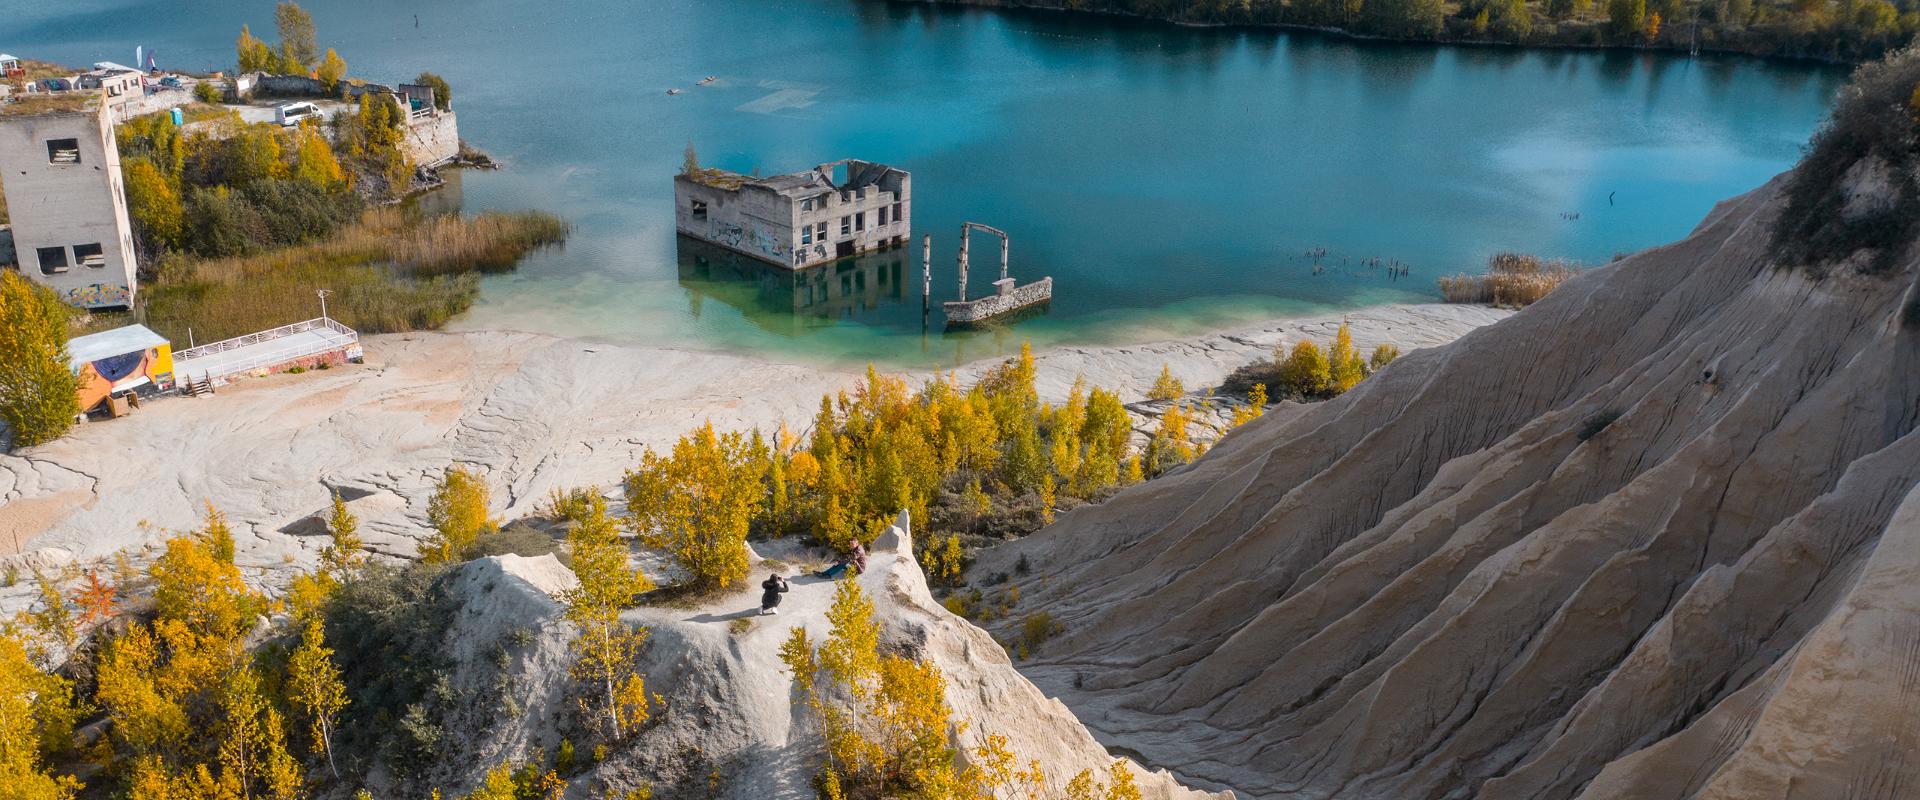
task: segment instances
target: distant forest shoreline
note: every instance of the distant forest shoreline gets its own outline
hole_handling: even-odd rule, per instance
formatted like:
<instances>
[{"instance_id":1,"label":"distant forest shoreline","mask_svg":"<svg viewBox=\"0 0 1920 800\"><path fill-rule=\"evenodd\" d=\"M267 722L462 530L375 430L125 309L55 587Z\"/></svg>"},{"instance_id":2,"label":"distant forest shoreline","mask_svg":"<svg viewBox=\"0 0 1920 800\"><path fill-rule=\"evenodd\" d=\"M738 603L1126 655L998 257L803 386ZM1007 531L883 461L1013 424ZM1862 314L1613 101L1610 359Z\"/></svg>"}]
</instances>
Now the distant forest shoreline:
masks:
<instances>
[{"instance_id":1,"label":"distant forest shoreline","mask_svg":"<svg viewBox=\"0 0 1920 800\"><path fill-rule=\"evenodd\" d=\"M1688 53L1696 45L1691 15L1699 10L1697 52L1847 66L1874 60L1911 43L1920 31L1920 0L1765 0L1293 0L1284 4L1278 0L905 0L913 3L1100 15L1197 28L1304 31L1353 41L1534 49ZM1675 22L1661 11L1687 13ZM1716 17L1739 18L1745 22L1719 21ZM1555 11L1568 15L1555 21Z\"/></svg>"}]
</instances>

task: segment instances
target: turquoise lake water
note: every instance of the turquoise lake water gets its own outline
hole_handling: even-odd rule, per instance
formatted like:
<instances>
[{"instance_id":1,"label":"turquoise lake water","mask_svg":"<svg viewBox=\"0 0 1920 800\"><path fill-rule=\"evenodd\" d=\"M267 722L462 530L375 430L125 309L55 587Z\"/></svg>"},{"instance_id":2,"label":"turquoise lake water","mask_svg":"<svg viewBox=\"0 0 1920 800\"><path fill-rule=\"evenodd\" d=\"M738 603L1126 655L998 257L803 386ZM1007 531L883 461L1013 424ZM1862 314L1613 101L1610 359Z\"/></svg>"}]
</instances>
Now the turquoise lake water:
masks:
<instances>
[{"instance_id":1,"label":"turquoise lake water","mask_svg":"<svg viewBox=\"0 0 1920 800\"><path fill-rule=\"evenodd\" d=\"M451 80L463 136L509 166L460 176L459 198L467 208L547 208L576 226L565 249L533 255L513 274L487 278L481 303L455 327L506 328L843 361L917 365L951 363L1036 343L1140 341L1293 314L1435 298L1435 276L1478 268L1493 251L1518 250L1594 263L1683 236L1718 201L1755 187L1794 162L1846 72L1830 67L1713 57L1354 43L1317 34L1185 28L1097 17L947 8L872 0L602 0L415 2L312 0L322 44L338 48L355 76L393 82L430 68ZM847 156L887 162L913 172L915 245L796 277L678 240L673 231L671 178L691 140L706 164L772 175ZM157 50L161 65L196 70L229 64L241 22L272 39L272 2L0 2L0 50L68 62L131 61L136 44ZM969 218L1009 231L1016 278L1055 277L1056 298L1045 314L996 331L960 335L922 324L918 235L934 234L934 305L953 296L956 231ZM976 241L975 295L998 255ZM1370 258L1409 264L1406 279L1362 266Z\"/></svg>"}]
</instances>

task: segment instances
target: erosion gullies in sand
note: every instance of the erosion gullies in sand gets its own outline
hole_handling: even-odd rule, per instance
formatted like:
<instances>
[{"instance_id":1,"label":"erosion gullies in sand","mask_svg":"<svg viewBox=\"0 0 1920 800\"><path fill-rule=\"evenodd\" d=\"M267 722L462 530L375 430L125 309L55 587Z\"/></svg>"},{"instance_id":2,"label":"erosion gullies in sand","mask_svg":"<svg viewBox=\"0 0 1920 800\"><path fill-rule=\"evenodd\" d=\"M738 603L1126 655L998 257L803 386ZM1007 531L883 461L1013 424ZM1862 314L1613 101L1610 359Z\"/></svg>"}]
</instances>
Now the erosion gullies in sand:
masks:
<instances>
[{"instance_id":1,"label":"erosion gullies in sand","mask_svg":"<svg viewBox=\"0 0 1920 800\"><path fill-rule=\"evenodd\" d=\"M1783 264L1772 239L1792 174L1717 207L1688 238L1580 276L1532 307L1447 345L1408 354L1339 399L1247 424L1186 470L1065 515L1049 530L981 554L972 576L1006 573L1023 557L1051 578L1023 585L1022 612L1046 611L1066 627L1021 670L1072 708L1102 740L1191 781L1261 798L1604 798L1896 797L1920 779L1920 764L1906 757L1920 741L1920 582L1920 315L1914 308L1920 249L1902 240L1892 264L1870 271L1868 254L1819 270ZM1897 202L1898 185L1844 182L1831 189L1875 209Z\"/></svg>"},{"instance_id":2,"label":"erosion gullies in sand","mask_svg":"<svg viewBox=\"0 0 1920 800\"><path fill-rule=\"evenodd\" d=\"M642 671L658 702L643 732L574 779L621 787L649 786L654 797L741 800L811 796L819 763L817 722L794 703L793 682L778 653L791 628L803 626L816 641L827 637L835 583L787 563L755 563L754 576L782 570L793 584L776 616L758 616L758 591L744 587L694 604L643 607L625 612L624 621L650 630ZM560 747L569 706L569 645L575 632L555 598L574 584L573 575L550 555L532 559L506 554L460 565L444 582L453 607L444 643L454 666L447 683L465 700L441 726L464 733L448 746L454 749L423 782L455 789L473 785L486 765ZM874 606L888 650L934 663L947 682L946 697L957 718L969 722L955 743L970 751L992 734L1005 735L1011 749L1046 766L1051 774L1069 776L1083 769L1104 775L1113 759L1058 701L1049 699L1018 673L992 638L934 602L914 557L910 532L897 525L875 542L868 571L856 578ZM1183 789L1166 774L1135 772L1147 800L1200 800L1213 795Z\"/></svg>"}]
</instances>

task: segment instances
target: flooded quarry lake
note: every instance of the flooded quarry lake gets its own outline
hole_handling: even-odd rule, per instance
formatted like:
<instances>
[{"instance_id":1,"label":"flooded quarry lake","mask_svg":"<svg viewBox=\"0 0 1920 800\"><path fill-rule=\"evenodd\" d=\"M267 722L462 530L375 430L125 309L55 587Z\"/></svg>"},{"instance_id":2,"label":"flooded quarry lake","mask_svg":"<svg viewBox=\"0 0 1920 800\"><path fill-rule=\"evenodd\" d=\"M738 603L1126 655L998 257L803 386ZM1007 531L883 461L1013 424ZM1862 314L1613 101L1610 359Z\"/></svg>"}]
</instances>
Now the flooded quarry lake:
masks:
<instances>
[{"instance_id":1,"label":"flooded quarry lake","mask_svg":"<svg viewBox=\"0 0 1920 800\"><path fill-rule=\"evenodd\" d=\"M1281 316L1437 298L1436 276L1480 269L1489 254L1510 249L1591 263L1684 236L1716 202L1757 186L1794 162L1846 73L1837 68L1726 57L1365 43L1300 32L1187 28L1098 17L845 0L586 1L532 4L491 0L411 10L372 0L310 1L322 46L337 48L353 74L384 82L431 70L450 80L463 137L505 164L503 171L462 173L453 194L466 208L545 208L575 225L565 249L536 254L511 273L486 278L480 302L455 327L504 328L829 360L914 365L947 364L1035 343L1139 341ZM885 162L913 173L913 244L795 274L675 237L672 179L690 142L705 165L770 176L845 157ZM204 5L83 0L14 8L8 45L68 63L131 59L136 44L157 51L161 66L191 70L229 67L239 18L271 31L271 2ZM967 219L1008 231L1016 279L1054 278L1051 308L1003 330L945 333L939 303L954 299L957 232ZM923 326L919 236L933 233L933 318ZM976 297L995 276L975 276Z\"/></svg>"}]
</instances>

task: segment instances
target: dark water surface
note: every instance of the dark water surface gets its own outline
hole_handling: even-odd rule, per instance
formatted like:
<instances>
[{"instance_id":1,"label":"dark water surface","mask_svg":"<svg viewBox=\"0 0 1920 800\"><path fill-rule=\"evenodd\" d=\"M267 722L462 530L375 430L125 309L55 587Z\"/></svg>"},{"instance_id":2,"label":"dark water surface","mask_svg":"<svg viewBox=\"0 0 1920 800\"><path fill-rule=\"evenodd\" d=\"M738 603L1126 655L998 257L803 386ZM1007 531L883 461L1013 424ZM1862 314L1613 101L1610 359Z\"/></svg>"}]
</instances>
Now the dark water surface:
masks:
<instances>
[{"instance_id":1,"label":"dark water surface","mask_svg":"<svg viewBox=\"0 0 1920 800\"><path fill-rule=\"evenodd\" d=\"M851 361L946 363L1034 343L1136 340L1275 316L1433 298L1436 275L1477 268L1488 254L1506 248L1593 262L1683 236L1717 201L1752 188L1793 163L1845 73L1832 68L1714 57L1359 44L1309 34L1182 28L1095 17L967 10L859 0L552 0L311 0L323 46L337 47L355 76L394 82L431 68L451 81L464 137L510 165L505 171L463 175L466 208L546 208L570 219L576 232L564 250L532 256L516 273L487 279L481 303L460 324ZM794 277L675 240L670 179L691 139L707 164L774 174L848 156L888 162L914 172L916 246ZM240 23L272 40L272 2L0 0L0 50L68 62L131 61L136 44L158 50L161 65L195 70L229 64ZM918 234L934 233L934 304L952 297L955 233L966 218L1010 231L1015 277L1055 276L1057 296L1048 313L1004 331L965 335L922 330ZM1361 265L1375 257L1411 265L1408 279Z\"/></svg>"}]
</instances>

